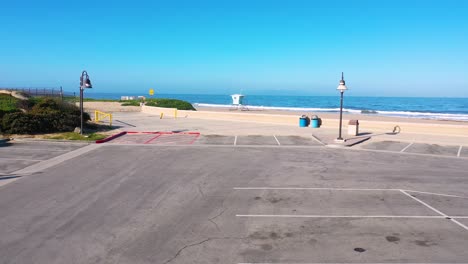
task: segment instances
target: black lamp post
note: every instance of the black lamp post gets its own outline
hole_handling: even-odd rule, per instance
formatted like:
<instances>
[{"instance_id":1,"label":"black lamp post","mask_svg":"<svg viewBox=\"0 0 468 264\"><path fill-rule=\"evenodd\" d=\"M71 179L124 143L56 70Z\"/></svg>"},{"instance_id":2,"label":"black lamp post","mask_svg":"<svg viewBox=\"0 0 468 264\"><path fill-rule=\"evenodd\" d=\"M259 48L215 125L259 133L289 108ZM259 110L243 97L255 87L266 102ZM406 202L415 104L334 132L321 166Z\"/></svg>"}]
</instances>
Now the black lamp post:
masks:
<instances>
[{"instance_id":1,"label":"black lamp post","mask_svg":"<svg viewBox=\"0 0 468 264\"><path fill-rule=\"evenodd\" d=\"M337 90L339 90L341 95L340 104L340 112L339 131L339 135L337 139L335 140L338 142L344 142L344 140L342 137L342 121L343 103L343 95L345 90L347 90L344 79L343 72L342 73L342 79L341 79L338 87Z\"/></svg>"},{"instance_id":2,"label":"black lamp post","mask_svg":"<svg viewBox=\"0 0 468 264\"><path fill-rule=\"evenodd\" d=\"M81 76L80 79L80 120L81 124L80 129L80 133L82 136L83 132L83 93L85 88L92 88L91 82L88 75L86 71L83 71Z\"/></svg>"}]
</instances>

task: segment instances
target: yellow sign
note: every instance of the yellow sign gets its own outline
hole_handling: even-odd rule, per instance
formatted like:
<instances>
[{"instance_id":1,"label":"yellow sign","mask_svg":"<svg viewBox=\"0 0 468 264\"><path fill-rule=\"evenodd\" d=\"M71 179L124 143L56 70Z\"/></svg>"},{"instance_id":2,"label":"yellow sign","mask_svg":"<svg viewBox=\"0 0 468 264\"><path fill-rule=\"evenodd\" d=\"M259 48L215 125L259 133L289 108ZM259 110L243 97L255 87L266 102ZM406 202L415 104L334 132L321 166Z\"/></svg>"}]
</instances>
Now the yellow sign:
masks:
<instances>
[{"instance_id":1,"label":"yellow sign","mask_svg":"<svg viewBox=\"0 0 468 264\"><path fill-rule=\"evenodd\" d=\"M152 96L154 95L154 89L150 89L149 91L149 95Z\"/></svg>"}]
</instances>

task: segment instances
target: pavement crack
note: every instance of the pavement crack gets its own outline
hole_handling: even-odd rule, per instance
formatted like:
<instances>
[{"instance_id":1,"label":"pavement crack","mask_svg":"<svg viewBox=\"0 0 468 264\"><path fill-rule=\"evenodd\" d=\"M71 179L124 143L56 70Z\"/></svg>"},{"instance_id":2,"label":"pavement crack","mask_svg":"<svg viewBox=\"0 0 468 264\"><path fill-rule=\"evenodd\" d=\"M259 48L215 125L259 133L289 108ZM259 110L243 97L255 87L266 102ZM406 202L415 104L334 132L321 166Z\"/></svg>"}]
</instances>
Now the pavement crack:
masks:
<instances>
[{"instance_id":1,"label":"pavement crack","mask_svg":"<svg viewBox=\"0 0 468 264\"><path fill-rule=\"evenodd\" d=\"M216 229L220 232L221 231L217 223L211 219L207 220L209 221L215 225Z\"/></svg>"},{"instance_id":2,"label":"pavement crack","mask_svg":"<svg viewBox=\"0 0 468 264\"><path fill-rule=\"evenodd\" d=\"M221 231L218 225L214 220L222 215L227 209L224 205L224 201L223 199L222 208L223 208L220 213L219 213L213 217L212 217L207 220L214 224L217 230L220 231Z\"/></svg>"},{"instance_id":3,"label":"pavement crack","mask_svg":"<svg viewBox=\"0 0 468 264\"><path fill-rule=\"evenodd\" d=\"M163 263L166 264L171 262L175 259L181 254L183 250L188 249L186 248L197 246L209 241L213 239L212 238L208 238L199 242L183 246L181 249L179 249L177 253L170 259Z\"/></svg>"},{"instance_id":4,"label":"pavement crack","mask_svg":"<svg viewBox=\"0 0 468 264\"><path fill-rule=\"evenodd\" d=\"M198 246L212 240L216 240L233 239L244 239L247 237L210 237L198 242L186 245L185 245L177 251L177 253L171 258L163 263L163 264L167 264L171 262L177 258L185 249L192 247Z\"/></svg>"},{"instance_id":5,"label":"pavement crack","mask_svg":"<svg viewBox=\"0 0 468 264\"><path fill-rule=\"evenodd\" d=\"M202 197L203 199L205 196L204 191L203 193L201 186L199 185L201 184L197 184L198 190L200 194Z\"/></svg>"}]
</instances>

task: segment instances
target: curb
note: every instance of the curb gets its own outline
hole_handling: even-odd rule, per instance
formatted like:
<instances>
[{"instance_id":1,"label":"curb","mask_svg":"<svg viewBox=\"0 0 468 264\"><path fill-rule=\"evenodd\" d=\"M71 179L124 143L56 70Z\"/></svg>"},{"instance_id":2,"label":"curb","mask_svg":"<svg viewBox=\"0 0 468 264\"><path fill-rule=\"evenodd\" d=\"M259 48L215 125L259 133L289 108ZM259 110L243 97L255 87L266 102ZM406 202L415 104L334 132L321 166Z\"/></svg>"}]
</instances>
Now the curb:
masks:
<instances>
[{"instance_id":1,"label":"curb","mask_svg":"<svg viewBox=\"0 0 468 264\"><path fill-rule=\"evenodd\" d=\"M11 140L9 139L0 139L0 146L6 145L7 142Z\"/></svg>"},{"instance_id":2,"label":"curb","mask_svg":"<svg viewBox=\"0 0 468 264\"><path fill-rule=\"evenodd\" d=\"M49 143L65 143L80 144L84 144L84 143L88 144L92 144L93 142L94 141L78 140L73 140L55 139L42 139L24 138L15 138L14 141L21 142L30 142Z\"/></svg>"},{"instance_id":3,"label":"curb","mask_svg":"<svg viewBox=\"0 0 468 264\"><path fill-rule=\"evenodd\" d=\"M128 133L126 132L121 132L119 133L106 138L100 140L96 140L95 143L98 144L107 142L116 138L124 135Z\"/></svg>"}]
</instances>

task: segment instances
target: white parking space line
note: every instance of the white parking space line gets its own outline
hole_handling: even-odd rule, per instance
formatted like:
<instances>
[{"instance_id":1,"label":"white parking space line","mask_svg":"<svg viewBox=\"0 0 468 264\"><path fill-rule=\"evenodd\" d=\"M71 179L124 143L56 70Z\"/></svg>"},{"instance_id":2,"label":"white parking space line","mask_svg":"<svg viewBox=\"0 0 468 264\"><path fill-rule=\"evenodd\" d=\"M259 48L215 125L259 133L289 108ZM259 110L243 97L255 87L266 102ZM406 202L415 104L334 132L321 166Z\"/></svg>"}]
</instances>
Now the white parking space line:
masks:
<instances>
[{"instance_id":1,"label":"white parking space line","mask_svg":"<svg viewBox=\"0 0 468 264\"><path fill-rule=\"evenodd\" d=\"M416 193L433 195L438 196L450 197L468 199L468 197L456 195L438 193L421 191L414 190L400 189L392 189L370 188L326 188L316 187L318 188L312 187L234 187L233 190L320 190L343 191L395 191L399 191L397 192L404 191L410 193Z\"/></svg>"},{"instance_id":2,"label":"white parking space line","mask_svg":"<svg viewBox=\"0 0 468 264\"><path fill-rule=\"evenodd\" d=\"M404 152L406 150L415 143L413 142L409 144L400 151L400 152Z\"/></svg>"},{"instance_id":3,"label":"white parking space line","mask_svg":"<svg viewBox=\"0 0 468 264\"><path fill-rule=\"evenodd\" d=\"M468 227L454 219L449 216L445 214L433 207L421 200L411 195L403 190L400 190L402 193L418 202L435 212L445 217L463 228L468 231Z\"/></svg>"},{"instance_id":4,"label":"white parking space line","mask_svg":"<svg viewBox=\"0 0 468 264\"><path fill-rule=\"evenodd\" d=\"M236 264L324 264L324 262L303 262L297 263L299 262L241 262ZM332 264L348 264L351 262L332 262ZM383 263L376 262L372 262L372 264L389 264L389 262ZM443 263L438 263L440 262L435 263L427 262L423 262L426 264L445 264ZM422 263L412 263L408 262L408 263L405 262L405 264L420 264ZM366 262L355 262L359 264L363 264ZM462 262L459 264L467 264L466 262Z\"/></svg>"},{"instance_id":5,"label":"white parking space line","mask_svg":"<svg viewBox=\"0 0 468 264\"><path fill-rule=\"evenodd\" d=\"M275 135L274 136L274 137L278 145L281 145L279 141Z\"/></svg>"},{"instance_id":6,"label":"white parking space line","mask_svg":"<svg viewBox=\"0 0 468 264\"><path fill-rule=\"evenodd\" d=\"M468 199L468 197L456 195L445 194L429 192L419 191L413 190L409 190L401 189L401 190L398 191L403 191L411 193L415 193L426 194L438 196L450 197L459 198Z\"/></svg>"},{"instance_id":7,"label":"white parking space line","mask_svg":"<svg viewBox=\"0 0 468 264\"><path fill-rule=\"evenodd\" d=\"M321 145L326 145L324 143L319 140L316 136L312 135L312 139L319 143Z\"/></svg>"},{"instance_id":8,"label":"white parking space line","mask_svg":"<svg viewBox=\"0 0 468 264\"><path fill-rule=\"evenodd\" d=\"M235 187L232 189L237 190L322 190L343 191L400 191L400 189L381 189L379 188L375 189L355 188L316 188L310 187L312 188L306 187Z\"/></svg>"},{"instance_id":9,"label":"white parking space line","mask_svg":"<svg viewBox=\"0 0 468 264\"><path fill-rule=\"evenodd\" d=\"M241 217L260 218L403 218L430 219L446 219L446 216L438 215L440 216L422 216L400 215L259 215L261 214L257 215L248 214L248 215L239 214L235 216L237 217ZM464 218L462 217L457 217L460 218Z\"/></svg>"},{"instance_id":10,"label":"white parking space line","mask_svg":"<svg viewBox=\"0 0 468 264\"><path fill-rule=\"evenodd\" d=\"M233 145L236 146L237 144L237 134L234 139L234 141Z\"/></svg>"},{"instance_id":11,"label":"white parking space line","mask_svg":"<svg viewBox=\"0 0 468 264\"><path fill-rule=\"evenodd\" d=\"M461 145L458 150L457 157L460 157L463 146Z\"/></svg>"}]
</instances>

